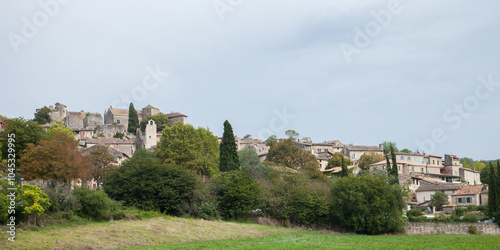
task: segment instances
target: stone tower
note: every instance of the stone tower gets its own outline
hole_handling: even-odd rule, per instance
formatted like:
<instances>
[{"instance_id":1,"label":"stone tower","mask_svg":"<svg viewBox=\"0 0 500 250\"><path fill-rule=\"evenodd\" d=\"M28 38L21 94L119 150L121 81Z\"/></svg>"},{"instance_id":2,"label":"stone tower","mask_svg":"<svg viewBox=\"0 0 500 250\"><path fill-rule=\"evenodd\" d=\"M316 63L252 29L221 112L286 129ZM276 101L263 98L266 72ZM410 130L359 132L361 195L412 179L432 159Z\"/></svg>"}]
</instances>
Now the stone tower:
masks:
<instances>
[{"instance_id":1,"label":"stone tower","mask_svg":"<svg viewBox=\"0 0 500 250\"><path fill-rule=\"evenodd\" d=\"M157 126L153 119L149 120L145 129L145 148L148 149L155 147L157 144Z\"/></svg>"}]
</instances>

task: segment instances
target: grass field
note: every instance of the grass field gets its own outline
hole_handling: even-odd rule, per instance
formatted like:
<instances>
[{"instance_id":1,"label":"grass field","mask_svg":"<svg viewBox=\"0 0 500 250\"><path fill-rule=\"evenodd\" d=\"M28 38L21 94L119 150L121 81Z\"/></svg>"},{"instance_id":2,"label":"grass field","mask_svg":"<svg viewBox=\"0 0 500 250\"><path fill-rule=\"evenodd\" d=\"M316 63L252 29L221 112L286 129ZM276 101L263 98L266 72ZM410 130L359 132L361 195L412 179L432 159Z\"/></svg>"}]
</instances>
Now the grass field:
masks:
<instances>
[{"instance_id":1,"label":"grass field","mask_svg":"<svg viewBox=\"0 0 500 250\"><path fill-rule=\"evenodd\" d=\"M174 248L193 249L205 248L210 249L226 248L245 249L311 249L342 248L371 249L461 249L500 249L500 236L447 235L421 236L367 236L335 233L267 226L250 223L221 222L169 217L163 216L149 219L128 221L100 222L94 222L75 224L58 224L31 231L19 231L15 243L7 242L5 234L1 235L0 244L0 249L109 249L113 248L154 249Z\"/></svg>"}]
</instances>

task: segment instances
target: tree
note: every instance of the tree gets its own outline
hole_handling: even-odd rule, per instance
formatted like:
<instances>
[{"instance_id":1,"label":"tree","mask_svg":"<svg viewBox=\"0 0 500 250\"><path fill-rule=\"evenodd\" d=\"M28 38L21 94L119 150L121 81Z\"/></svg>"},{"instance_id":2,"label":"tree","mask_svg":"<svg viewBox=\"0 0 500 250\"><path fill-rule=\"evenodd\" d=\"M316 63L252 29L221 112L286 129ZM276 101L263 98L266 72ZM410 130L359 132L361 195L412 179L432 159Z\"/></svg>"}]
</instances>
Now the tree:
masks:
<instances>
[{"instance_id":1,"label":"tree","mask_svg":"<svg viewBox=\"0 0 500 250\"><path fill-rule=\"evenodd\" d=\"M299 136L299 132L298 134L295 130L288 130L284 132L286 133L285 134L290 137L288 138L294 140L296 139L294 138Z\"/></svg>"},{"instance_id":2,"label":"tree","mask_svg":"<svg viewBox=\"0 0 500 250\"><path fill-rule=\"evenodd\" d=\"M38 110L34 115L35 117L33 121L34 121L40 125L46 124L51 122L52 120L50 116L50 114L51 110L48 107L44 106L43 108Z\"/></svg>"},{"instance_id":3,"label":"tree","mask_svg":"<svg viewBox=\"0 0 500 250\"><path fill-rule=\"evenodd\" d=\"M327 169L330 169L336 167L344 167L342 166L348 167L346 166L352 165L352 161L350 159L346 158L344 154L339 152L337 152L332 155L332 156L328 161Z\"/></svg>"},{"instance_id":4,"label":"tree","mask_svg":"<svg viewBox=\"0 0 500 250\"><path fill-rule=\"evenodd\" d=\"M243 139L251 139L251 135L250 134L246 134L248 135L245 135Z\"/></svg>"},{"instance_id":5,"label":"tree","mask_svg":"<svg viewBox=\"0 0 500 250\"><path fill-rule=\"evenodd\" d=\"M429 205L433 206L434 207L438 210L442 210L442 206L445 205L449 205L448 195L447 195L443 192L439 191L437 192L431 196L431 199Z\"/></svg>"},{"instance_id":6,"label":"tree","mask_svg":"<svg viewBox=\"0 0 500 250\"><path fill-rule=\"evenodd\" d=\"M61 121L57 121L55 124L51 125L49 129L46 134L46 138L50 140L50 139L54 139L54 134L57 133L62 133L67 135L67 136L76 140L75 138L76 134L72 129L68 127Z\"/></svg>"},{"instance_id":7,"label":"tree","mask_svg":"<svg viewBox=\"0 0 500 250\"><path fill-rule=\"evenodd\" d=\"M260 191L258 183L247 173L242 170L234 170L222 173L217 181L217 189L219 205L222 210L222 215L228 218L234 219L257 208L258 203L260 199Z\"/></svg>"},{"instance_id":8,"label":"tree","mask_svg":"<svg viewBox=\"0 0 500 250\"><path fill-rule=\"evenodd\" d=\"M474 162L473 166L475 170L481 172L483 168L484 169L486 166L486 164L482 162L478 161L477 161L475 162Z\"/></svg>"},{"instance_id":9,"label":"tree","mask_svg":"<svg viewBox=\"0 0 500 250\"><path fill-rule=\"evenodd\" d=\"M68 183L72 180L79 179L86 180L90 177L86 158L78 148L78 142L74 139L61 132L54 132L52 140L45 139L40 141L39 145L30 144L21 158L19 170L26 180L37 180L35 179L49 180L51 184L62 183Z\"/></svg>"},{"instance_id":10,"label":"tree","mask_svg":"<svg viewBox=\"0 0 500 250\"><path fill-rule=\"evenodd\" d=\"M116 138L123 139L124 135L124 133L120 132L116 132L113 136L113 138Z\"/></svg>"},{"instance_id":11,"label":"tree","mask_svg":"<svg viewBox=\"0 0 500 250\"><path fill-rule=\"evenodd\" d=\"M341 167L342 165L341 170L340 177L348 177L348 169L346 164L345 163L345 159L343 156L341 159Z\"/></svg>"},{"instance_id":12,"label":"tree","mask_svg":"<svg viewBox=\"0 0 500 250\"><path fill-rule=\"evenodd\" d=\"M395 143L390 145L390 149L392 158L392 166L390 175L393 177L391 183L394 184L399 184L398 167L395 152L396 148L395 147Z\"/></svg>"},{"instance_id":13,"label":"tree","mask_svg":"<svg viewBox=\"0 0 500 250\"><path fill-rule=\"evenodd\" d=\"M266 141L266 146L267 146L271 147L276 145L277 143L277 139L276 135L271 135L271 137L270 135Z\"/></svg>"},{"instance_id":14,"label":"tree","mask_svg":"<svg viewBox=\"0 0 500 250\"><path fill-rule=\"evenodd\" d=\"M255 167L260 163L260 159L254 147L247 145L244 149L239 152L238 153L240 161L240 164L242 168L248 168Z\"/></svg>"},{"instance_id":15,"label":"tree","mask_svg":"<svg viewBox=\"0 0 500 250\"><path fill-rule=\"evenodd\" d=\"M311 142L311 138L309 137L303 137L301 140L304 142Z\"/></svg>"},{"instance_id":16,"label":"tree","mask_svg":"<svg viewBox=\"0 0 500 250\"><path fill-rule=\"evenodd\" d=\"M169 123L167 115L165 114L160 113L160 114L148 116L146 119L142 119L140 123L141 130L144 134L147 123L152 119L155 123L157 126L157 131L162 132L165 128L169 126Z\"/></svg>"},{"instance_id":17,"label":"tree","mask_svg":"<svg viewBox=\"0 0 500 250\"><path fill-rule=\"evenodd\" d=\"M370 152L368 153L364 153L360 158L358 161L358 166L363 170L367 170L371 164L379 162L384 160L385 159L384 156L375 152Z\"/></svg>"},{"instance_id":18,"label":"tree","mask_svg":"<svg viewBox=\"0 0 500 250\"><path fill-rule=\"evenodd\" d=\"M89 165L90 173L93 178L97 183L97 187L99 187L101 183L104 176L110 172L116 167L114 158L109 148L105 146L97 146L88 151Z\"/></svg>"},{"instance_id":19,"label":"tree","mask_svg":"<svg viewBox=\"0 0 500 250\"><path fill-rule=\"evenodd\" d=\"M127 129L128 133L136 134L136 131L140 124L139 125L139 120L137 112L132 102L131 102L129 106L129 114L128 127ZM149 119L145 122L147 123L149 120Z\"/></svg>"},{"instance_id":20,"label":"tree","mask_svg":"<svg viewBox=\"0 0 500 250\"><path fill-rule=\"evenodd\" d=\"M498 187L497 182L498 167L495 167L490 161L489 165L488 182L489 187L488 196L488 213L490 217L494 217L498 211L499 202L497 199L498 194L497 193L499 190L496 188Z\"/></svg>"},{"instance_id":21,"label":"tree","mask_svg":"<svg viewBox=\"0 0 500 250\"><path fill-rule=\"evenodd\" d=\"M463 165L464 169L465 168L471 169L471 165L472 167L474 163L474 160L470 158L464 157L465 158L461 158L460 161Z\"/></svg>"},{"instance_id":22,"label":"tree","mask_svg":"<svg viewBox=\"0 0 500 250\"><path fill-rule=\"evenodd\" d=\"M155 151L155 156L160 159L163 163L176 165L184 167L197 173L204 176L209 176L218 171L217 166L219 159L218 151L219 151L217 138L208 131L203 128L195 129L192 125L179 123L175 123L170 127L166 127L163 131L162 136Z\"/></svg>"},{"instance_id":23,"label":"tree","mask_svg":"<svg viewBox=\"0 0 500 250\"><path fill-rule=\"evenodd\" d=\"M16 161L20 159L28 145L31 144L37 145L41 139L45 136L45 133L40 125L33 121L28 121L23 118L15 118L6 120L7 125L4 131L0 132L0 141L3 159L8 159L9 151L9 135L12 135L15 140L14 145L15 153L15 157Z\"/></svg>"},{"instance_id":24,"label":"tree","mask_svg":"<svg viewBox=\"0 0 500 250\"><path fill-rule=\"evenodd\" d=\"M104 178L103 190L113 199L124 202L127 206L133 206L143 210L150 210L163 212L174 215L179 215L183 213L193 195L193 191L196 186L196 178L193 173L182 167L173 165L163 164L156 160L151 158L138 158L134 157L125 161L120 167L115 169Z\"/></svg>"},{"instance_id":25,"label":"tree","mask_svg":"<svg viewBox=\"0 0 500 250\"><path fill-rule=\"evenodd\" d=\"M28 214L28 223L37 226L43 226L41 216L46 209L51 205L49 201L48 195L43 192L38 186L32 185L23 185L22 200L24 208L23 214Z\"/></svg>"},{"instance_id":26,"label":"tree","mask_svg":"<svg viewBox=\"0 0 500 250\"><path fill-rule=\"evenodd\" d=\"M311 152L299 149L293 143L292 139L285 139L287 140L282 140L275 146L271 147L268 153L267 160L278 164L282 164L290 168L298 170L305 167L307 162L313 161L317 163L315 156Z\"/></svg>"},{"instance_id":27,"label":"tree","mask_svg":"<svg viewBox=\"0 0 500 250\"><path fill-rule=\"evenodd\" d=\"M401 152L408 153L412 153L412 151L406 148L400 151Z\"/></svg>"},{"instance_id":28,"label":"tree","mask_svg":"<svg viewBox=\"0 0 500 250\"><path fill-rule=\"evenodd\" d=\"M220 145L220 159L219 168L221 172L225 172L237 169L239 169L239 161L235 139L232 128L229 122L226 120L224 123L224 130L221 144Z\"/></svg>"},{"instance_id":29,"label":"tree","mask_svg":"<svg viewBox=\"0 0 500 250\"><path fill-rule=\"evenodd\" d=\"M372 235L397 232L403 231L404 220L402 215L402 211L405 204L402 198L402 192L399 185L390 185L379 178L370 176L363 176L361 177L351 177L338 179L333 185L331 192L333 198L330 207L332 222L353 232Z\"/></svg>"},{"instance_id":30,"label":"tree","mask_svg":"<svg viewBox=\"0 0 500 250\"><path fill-rule=\"evenodd\" d=\"M399 152L399 151L396 145L398 145L394 142L385 141L381 144L384 151L385 152L390 152L391 150L391 146L392 146L395 152Z\"/></svg>"},{"instance_id":31,"label":"tree","mask_svg":"<svg viewBox=\"0 0 500 250\"><path fill-rule=\"evenodd\" d=\"M480 179L481 183L486 184L488 184L488 178L489 180L488 176L490 169L489 171L490 166L489 165L485 165L487 166L483 168L480 172Z\"/></svg>"}]
</instances>

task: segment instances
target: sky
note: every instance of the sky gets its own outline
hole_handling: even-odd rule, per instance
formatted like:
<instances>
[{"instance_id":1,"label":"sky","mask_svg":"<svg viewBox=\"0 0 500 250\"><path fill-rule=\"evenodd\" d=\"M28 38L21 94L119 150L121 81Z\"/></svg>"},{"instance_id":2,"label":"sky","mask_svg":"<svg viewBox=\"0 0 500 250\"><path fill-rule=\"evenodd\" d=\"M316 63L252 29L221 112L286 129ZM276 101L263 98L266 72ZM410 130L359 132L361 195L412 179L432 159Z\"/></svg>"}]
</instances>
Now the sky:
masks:
<instances>
[{"instance_id":1,"label":"sky","mask_svg":"<svg viewBox=\"0 0 500 250\"><path fill-rule=\"evenodd\" d=\"M25 1L4 1L0 3L0 114L9 117L24 117L32 120L36 108L62 103L71 111L104 112L109 106L127 108L131 101L138 110L150 104L165 113L173 111L187 115L189 124L211 129L215 135L222 136L224 120L231 122L235 135L242 137L249 133L254 138L265 139L271 134L286 138L285 131L291 129L315 142L338 140L345 144L364 145L377 145L384 141L396 141L399 148L442 155L449 154L476 159L499 159L500 152L500 1L429 1L374 1L280 0L274 1L252 0L158 0L142 1L120 0L99 1L55 0Z\"/></svg>"}]
</instances>

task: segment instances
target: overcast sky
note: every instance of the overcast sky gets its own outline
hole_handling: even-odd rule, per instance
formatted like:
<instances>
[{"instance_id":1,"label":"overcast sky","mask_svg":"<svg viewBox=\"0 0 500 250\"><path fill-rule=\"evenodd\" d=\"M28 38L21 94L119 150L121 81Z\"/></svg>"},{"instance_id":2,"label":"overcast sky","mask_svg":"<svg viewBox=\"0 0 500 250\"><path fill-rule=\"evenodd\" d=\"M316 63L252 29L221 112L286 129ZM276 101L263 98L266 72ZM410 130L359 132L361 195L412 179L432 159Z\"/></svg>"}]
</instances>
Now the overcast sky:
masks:
<instances>
[{"instance_id":1,"label":"overcast sky","mask_svg":"<svg viewBox=\"0 0 500 250\"><path fill-rule=\"evenodd\" d=\"M477 159L500 159L500 1L372 1L282 0L278 1L244 0L79 1L75 0L7 1L0 1L0 73L1 85L0 114L9 117L21 116L32 119L36 108L62 103L71 111L102 112L110 106L127 108L132 101L137 109L150 104L165 112L175 111L188 115L188 123L207 128L222 136L224 120L229 120L237 136L249 135L265 140L271 133L283 138L286 129L293 129L316 142L339 139L343 144L376 145L384 141L396 141L399 147L439 154L450 154Z\"/></svg>"}]
</instances>

